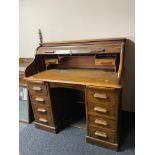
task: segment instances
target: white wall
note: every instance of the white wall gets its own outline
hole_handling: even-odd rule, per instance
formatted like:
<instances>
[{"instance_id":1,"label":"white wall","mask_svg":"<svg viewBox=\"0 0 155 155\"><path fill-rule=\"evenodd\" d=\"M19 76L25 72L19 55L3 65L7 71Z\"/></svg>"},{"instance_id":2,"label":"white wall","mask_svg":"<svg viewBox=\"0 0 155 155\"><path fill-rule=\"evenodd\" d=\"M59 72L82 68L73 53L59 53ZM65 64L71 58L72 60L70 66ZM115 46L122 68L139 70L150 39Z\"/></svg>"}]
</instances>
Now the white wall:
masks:
<instances>
[{"instance_id":1,"label":"white wall","mask_svg":"<svg viewBox=\"0 0 155 155\"><path fill-rule=\"evenodd\" d=\"M20 0L20 46L19 50L20 52L20 56L28 57L32 57L37 46L39 42L38 37L38 28L41 28L44 37L44 41L58 41L62 40L85 39L99 38L114 37L127 37L134 41L134 0Z\"/></svg>"},{"instance_id":2,"label":"white wall","mask_svg":"<svg viewBox=\"0 0 155 155\"><path fill-rule=\"evenodd\" d=\"M20 0L20 38L19 57L33 57L35 50L39 43L38 29L41 28L43 35L44 41L58 41L67 40L90 39L98 38L121 37L125 37L129 39L134 42L134 0ZM134 101L134 86L132 81L134 81L134 50L133 44L131 48L130 46L127 51L126 70L126 74L126 79L127 87L123 92L128 92L128 97L126 97L126 93L123 98L124 102L126 102L125 107L123 104L124 110L127 106L127 109L132 110L134 109L133 103ZM133 62L131 65L131 60Z\"/></svg>"}]
</instances>

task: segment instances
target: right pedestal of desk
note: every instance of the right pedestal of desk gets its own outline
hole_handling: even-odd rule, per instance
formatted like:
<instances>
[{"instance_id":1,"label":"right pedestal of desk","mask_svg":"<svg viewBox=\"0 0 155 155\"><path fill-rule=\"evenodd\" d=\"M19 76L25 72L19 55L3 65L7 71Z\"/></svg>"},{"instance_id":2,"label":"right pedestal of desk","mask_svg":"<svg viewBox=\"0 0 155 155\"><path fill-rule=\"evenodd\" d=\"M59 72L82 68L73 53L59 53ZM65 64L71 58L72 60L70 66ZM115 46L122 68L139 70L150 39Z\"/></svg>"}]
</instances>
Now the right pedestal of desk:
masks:
<instances>
[{"instance_id":1,"label":"right pedestal of desk","mask_svg":"<svg viewBox=\"0 0 155 155\"><path fill-rule=\"evenodd\" d=\"M88 86L86 92L86 102L87 130L87 135L86 139L88 143L91 143L100 146L109 148L117 151L118 150L119 140L120 120L121 100L121 89L119 88L96 87L93 86Z\"/></svg>"}]
</instances>

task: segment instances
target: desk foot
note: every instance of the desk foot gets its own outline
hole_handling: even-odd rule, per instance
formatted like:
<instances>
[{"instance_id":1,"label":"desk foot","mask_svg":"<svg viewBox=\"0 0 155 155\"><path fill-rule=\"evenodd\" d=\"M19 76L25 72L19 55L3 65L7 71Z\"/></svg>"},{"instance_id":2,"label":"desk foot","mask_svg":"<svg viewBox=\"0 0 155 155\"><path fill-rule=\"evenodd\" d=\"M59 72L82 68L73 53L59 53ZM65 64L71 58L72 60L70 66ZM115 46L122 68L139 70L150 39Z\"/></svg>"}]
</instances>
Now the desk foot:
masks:
<instances>
[{"instance_id":1,"label":"desk foot","mask_svg":"<svg viewBox=\"0 0 155 155\"><path fill-rule=\"evenodd\" d=\"M86 136L86 139L87 143L93 144L98 146L103 147L116 151L118 151L118 144L116 144L108 142L102 141L98 139L92 137Z\"/></svg>"},{"instance_id":2,"label":"desk foot","mask_svg":"<svg viewBox=\"0 0 155 155\"><path fill-rule=\"evenodd\" d=\"M55 133L58 133L58 131L55 127L49 126L35 122L35 127L40 129L44 130Z\"/></svg>"}]
</instances>

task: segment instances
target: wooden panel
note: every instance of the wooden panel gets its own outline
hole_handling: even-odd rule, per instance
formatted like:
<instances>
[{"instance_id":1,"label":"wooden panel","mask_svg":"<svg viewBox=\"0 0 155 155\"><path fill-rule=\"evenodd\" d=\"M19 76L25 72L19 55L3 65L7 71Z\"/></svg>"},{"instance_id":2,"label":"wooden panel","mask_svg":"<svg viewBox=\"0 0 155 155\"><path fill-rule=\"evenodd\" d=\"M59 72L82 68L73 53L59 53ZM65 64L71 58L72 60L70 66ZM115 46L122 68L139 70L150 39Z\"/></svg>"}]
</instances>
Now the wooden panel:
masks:
<instances>
[{"instance_id":1,"label":"wooden panel","mask_svg":"<svg viewBox=\"0 0 155 155\"><path fill-rule=\"evenodd\" d=\"M86 136L86 141L91 144L106 148L111 149L115 151L118 151L118 144L117 143L113 143L106 141L105 141L98 139L92 137Z\"/></svg>"},{"instance_id":2,"label":"wooden panel","mask_svg":"<svg viewBox=\"0 0 155 155\"><path fill-rule=\"evenodd\" d=\"M105 105L115 105L117 104L118 92L117 90L109 88L101 88L103 89L94 87L88 87L87 92L87 98L88 102L95 103L97 103Z\"/></svg>"},{"instance_id":3,"label":"wooden panel","mask_svg":"<svg viewBox=\"0 0 155 155\"><path fill-rule=\"evenodd\" d=\"M112 142L112 143L116 143L116 133L110 130L96 127L92 126L89 125L88 130L88 136L98 139L105 141Z\"/></svg>"},{"instance_id":4,"label":"wooden panel","mask_svg":"<svg viewBox=\"0 0 155 155\"><path fill-rule=\"evenodd\" d=\"M89 115L88 117L88 121L89 125L92 125L96 127L105 128L113 130L116 130L117 126L117 125L116 121L108 119L105 117L101 117L93 115Z\"/></svg>"},{"instance_id":5,"label":"wooden panel","mask_svg":"<svg viewBox=\"0 0 155 155\"><path fill-rule=\"evenodd\" d=\"M44 47L52 46L50 47L55 46L67 46L71 45L69 46L73 45L75 46L79 45L83 45L85 44L87 45L98 44L102 43L103 44L114 43L112 44L119 43L126 40L126 38L101 38L103 39L98 39L84 40L80 40L66 41L52 42L48 42L40 44L42 46L46 46Z\"/></svg>"},{"instance_id":6,"label":"wooden panel","mask_svg":"<svg viewBox=\"0 0 155 155\"><path fill-rule=\"evenodd\" d=\"M41 106L44 106L49 107L51 103L50 102L49 97L41 95L38 95L34 94L36 95L32 94L33 95L30 94L32 104L37 104Z\"/></svg>"},{"instance_id":7,"label":"wooden panel","mask_svg":"<svg viewBox=\"0 0 155 155\"><path fill-rule=\"evenodd\" d=\"M55 58L51 59L45 59L45 62L46 66L52 64L59 64L59 60L57 59L53 59Z\"/></svg>"},{"instance_id":8,"label":"wooden panel","mask_svg":"<svg viewBox=\"0 0 155 155\"><path fill-rule=\"evenodd\" d=\"M34 59L32 58L19 58L19 63L22 64L26 63L27 65Z\"/></svg>"},{"instance_id":9,"label":"wooden panel","mask_svg":"<svg viewBox=\"0 0 155 155\"><path fill-rule=\"evenodd\" d=\"M104 117L108 118L113 119L115 120L117 115L117 107L115 106L103 104L95 103L89 102L87 108L88 114L94 115L98 115L100 117Z\"/></svg>"},{"instance_id":10,"label":"wooden panel","mask_svg":"<svg viewBox=\"0 0 155 155\"><path fill-rule=\"evenodd\" d=\"M35 116L35 118L36 122L48 125L53 125L53 123L51 113L51 109L44 106L44 107L37 104L33 104L33 108Z\"/></svg>"},{"instance_id":11,"label":"wooden panel","mask_svg":"<svg viewBox=\"0 0 155 155\"><path fill-rule=\"evenodd\" d=\"M115 66L111 65L96 65L95 62L95 58L94 54L93 56L88 55L86 56L75 56L71 55L73 56L58 56L59 60L59 64L57 61L57 60L53 63L50 64L52 65L48 67L48 69L52 68L59 69L68 69L72 68L77 69L81 68L84 69L102 69L114 71L115 70ZM55 60L54 58L53 60Z\"/></svg>"},{"instance_id":12,"label":"wooden panel","mask_svg":"<svg viewBox=\"0 0 155 155\"><path fill-rule=\"evenodd\" d=\"M30 93L36 95L34 94L39 95L47 95L47 86L45 84L37 83L30 83L32 84L28 84L28 86Z\"/></svg>"},{"instance_id":13,"label":"wooden panel","mask_svg":"<svg viewBox=\"0 0 155 155\"><path fill-rule=\"evenodd\" d=\"M22 86L26 86L27 84L25 79L23 78L25 77L24 73L20 73L19 76L19 85Z\"/></svg>"},{"instance_id":14,"label":"wooden panel","mask_svg":"<svg viewBox=\"0 0 155 155\"><path fill-rule=\"evenodd\" d=\"M53 82L57 82L73 84L89 85L100 86L108 87L121 88L121 86L117 78L117 74L113 72L103 71L103 70L77 69L53 69L42 72L41 72L30 77L25 78L29 81L35 81L37 80L42 81Z\"/></svg>"},{"instance_id":15,"label":"wooden panel","mask_svg":"<svg viewBox=\"0 0 155 155\"><path fill-rule=\"evenodd\" d=\"M116 65L116 59L106 59L102 58L104 59L95 59L95 65L102 65L107 66L111 66L115 67Z\"/></svg>"},{"instance_id":16,"label":"wooden panel","mask_svg":"<svg viewBox=\"0 0 155 155\"><path fill-rule=\"evenodd\" d=\"M95 46L97 45L89 46L91 45L87 46L89 45L85 46L80 46L76 47L72 46L62 47L53 47L55 48L47 47L40 47L38 50L38 54L43 54L60 55L69 54L67 55L82 54L80 55L84 54L88 54L105 53L120 53L121 49L120 46L116 45L118 46L111 45L107 46L101 45Z\"/></svg>"}]
</instances>

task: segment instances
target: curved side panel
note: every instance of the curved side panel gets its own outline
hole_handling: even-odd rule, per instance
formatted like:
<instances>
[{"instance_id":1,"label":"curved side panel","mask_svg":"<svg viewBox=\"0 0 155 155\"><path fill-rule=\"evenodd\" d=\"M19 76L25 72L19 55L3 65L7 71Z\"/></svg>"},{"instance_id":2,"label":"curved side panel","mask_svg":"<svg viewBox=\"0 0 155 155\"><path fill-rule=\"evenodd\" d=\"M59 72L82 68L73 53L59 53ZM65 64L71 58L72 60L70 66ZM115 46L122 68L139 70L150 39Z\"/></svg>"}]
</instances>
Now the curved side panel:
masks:
<instances>
[{"instance_id":1,"label":"curved side panel","mask_svg":"<svg viewBox=\"0 0 155 155\"><path fill-rule=\"evenodd\" d=\"M33 75L37 73L45 70L46 68L44 58L43 56L39 55L36 54L34 58L30 64L29 63L29 67L28 65L25 71L25 77L27 77ZM39 48L38 46L37 51Z\"/></svg>"},{"instance_id":2,"label":"curved side panel","mask_svg":"<svg viewBox=\"0 0 155 155\"><path fill-rule=\"evenodd\" d=\"M27 77L32 75L38 73L38 69L37 56L35 56L35 57L29 65L29 67L28 65L25 71L25 77Z\"/></svg>"},{"instance_id":3,"label":"curved side panel","mask_svg":"<svg viewBox=\"0 0 155 155\"><path fill-rule=\"evenodd\" d=\"M117 75L118 73L118 77L119 81L121 81L123 69L124 61L124 52L125 46L125 42L122 42L122 43L121 47L122 45L120 55L120 61L118 71Z\"/></svg>"}]
</instances>

